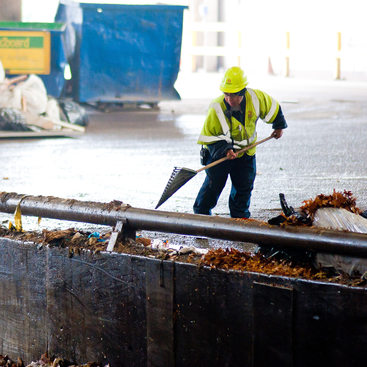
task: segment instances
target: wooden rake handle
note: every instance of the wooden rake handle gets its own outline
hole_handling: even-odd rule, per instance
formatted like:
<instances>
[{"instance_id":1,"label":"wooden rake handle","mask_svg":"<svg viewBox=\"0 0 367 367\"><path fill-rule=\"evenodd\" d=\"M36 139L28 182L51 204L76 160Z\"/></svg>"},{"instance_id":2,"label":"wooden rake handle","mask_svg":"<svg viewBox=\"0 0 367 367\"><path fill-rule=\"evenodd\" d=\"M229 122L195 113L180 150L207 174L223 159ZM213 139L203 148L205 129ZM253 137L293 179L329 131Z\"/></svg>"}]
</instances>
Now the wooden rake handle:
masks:
<instances>
[{"instance_id":1,"label":"wooden rake handle","mask_svg":"<svg viewBox=\"0 0 367 367\"><path fill-rule=\"evenodd\" d=\"M237 153L241 153L246 151L252 148L269 140L273 138L275 136L270 135L270 136L246 147L236 152ZM202 171L212 167L221 163L229 159L227 156L226 156L211 163L201 168L196 171L198 173Z\"/></svg>"}]
</instances>

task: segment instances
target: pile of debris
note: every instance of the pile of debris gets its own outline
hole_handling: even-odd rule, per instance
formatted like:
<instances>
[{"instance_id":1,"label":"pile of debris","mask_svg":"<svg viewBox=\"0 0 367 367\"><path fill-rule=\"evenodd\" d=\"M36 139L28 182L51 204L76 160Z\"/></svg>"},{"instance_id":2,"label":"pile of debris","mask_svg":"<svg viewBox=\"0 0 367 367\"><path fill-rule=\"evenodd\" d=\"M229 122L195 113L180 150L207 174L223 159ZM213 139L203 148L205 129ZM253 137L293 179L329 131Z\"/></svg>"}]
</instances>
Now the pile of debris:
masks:
<instances>
[{"instance_id":1,"label":"pile of debris","mask_svg":"<svg viewBox=\"0 0 367 367\"><path fill-rule=\"evenodd\" d=\"M3 132L11 131L13 136L29 136L29 135L42 132L59 133L84 133L88 122L88 117L84 108L72 101L65 99L56 99L47 95L47 91L41 78L34 74L17 76L13 78L6 78L3 67L0 60L0 137L7 137L12 136Z\"/></svg>"},{"instance_id":2,"label":"pile of debris","mask_svg":"<svg viewBox=\"0 0 367 367\"><path fill-rule=\"evenodd\" d=\"M102 232L88 232L77 230L73 228L62 230L51 231L43 229L42 233L29 231L25 232L17 230L15 226L10 221L9 225L10 229L4 227L0 227L0 237L16 239L25 242L31 242L43 246L67 248L70 257L79 254L83 251L90 251L95 254L100 252L107 251L108 244L112 232L100 233ZM181 246L170 243L166 240L144 238L139 233L134 241L130 239L125 241L118 239L114 247L113 252L150 257L165 260L180 261L199 264L202 255L206 253L207 249L199 249L192 246Z\"/></svg>"},{"instance_id":3,"label":"pile of debris","mask_svg":"<svg viewBox=\"0 0 367 367\"><path fill-rule=\"evenodd\" d=\"M103 366L97 363L93 362L89 362L85 364L76 364L65 359L57 357L49 357L47 353L44 353L38 361L34 361L29 364L25 366L25 365L22 359L18 357L16 362L6 355L0 355L0 366L13 367L36 367L40 366L45 367L108 367L109 365Z\"/></svg>"},{"instance_id":4,"label":"pile of debris","mask_svg":"<svg viewBox=\"0 0 367 367\"><path fill-rule=\"evenodd\" d=\"M367 278L367 260L356 258L330 254L322 254L306 250L284 249L277 247L272 248L260 246L258 252L249 252L236 250L232 248L222 249L205 249L172 243L168 240L145 238L138 234L134 240L127 240L123 241L119 238L113 248L114 252L150 257L158 259L192 263L201 266L207 266L227 270L247 271L312 280L318 280L364 286ZM23 241L29 241L44 246L68 248L68 252L70 257L85 251L97 252L107 251L112 232L83 232L72 228L65 230L53 231L45 230L41 233L37 232L22 232L20 213L16 210L15 217L15 226L9 221L9 228L0 227L0 236L14 238ZM326 219L336 222L340 221L341 215L351 228L356 221L364 221L366 225L367 220L358 214L362 211L357 208L355 200L350 192L339 193L334 191L332 195L318 195L314 200L306 200L298 213L291 207L288 207L283 196L284 211L280 216L282 220L280 225L285 226L292 225L315 225L327 227L325 220L321 220L323 211L333 209L334 213L326 215ZM345 217L344 211L359 218ZM246 225L246 221L242 222Z\"/></svg>"},{"instance_id":5,"label":"pile of debris","mask_svg":"<svg viewBox=\"0 0 367 367\"><path fill-rule=\"evenodd\" d=\"M23 232L21 220L20 204L18 204L14 216L14 225L9 221L8 228L0 227L0 236L15 238L22 241L31 242L44 246L68 248L70 257L85 251L96 253L103 251L110 251L174 261L185 262L228 270L250 271L283 276L341 282L351 284L358 283L363 284L367 278L367 259L330 254L319 253L306 249L288 248L260 246L257 251L240 251L232 249L225 249L211 250L198 248L191 242L189 246L171 243L167 240L143 238L140 234L133 239L124 240L114 237L117 232L85 232L72 229L53 231L43 230L43 232ZM318 195L315 199L304 201L304 205L297 211L286 203L284 195L280 195L283 211L278 217L270 219L269 223L261 222L264 226L270 226L276 224L283 226L303 225L367 233L367 219L361 215L365 214L356 206L356 201L351 192L347 191L341 193L334 191L332 195ZM252 219L242 220L243 225ZM109 242L113 242L113 246L109 246Z\"/></svg>"},{"instance_id":6,"label":"pile of debris","mask_svg":"<svg viewBox=\"0 0 367 367\"><path fill-rule=\"evenodd\" d=\"M360 230L354 224L359 222L364 223L364 219L360 218L367 218L367 211L364 212L356 206L356 200L351 191L336 192L334 188L332 195L326 195L322 194L318 195L313 199L303 201L303 204L297 212L292 206L288 206L283 193L279 194L281 206L283 211L280 215L267 221L270 224L286 225L309 226L315 226L333 229L347 230L356 232L367 233L367 227ZM346 215L350 220L344 222L345 226L341 226L337 219L339 216L340 220ZM345 214L348 212L356 215ZM327 219L328 223L322 221ZM327 213L326 217L323 213Z\"/></svg>"},{"instance_id":7,"label":"pile of debris","mask_svg":"<svg viewBox=\"0 0 367 367\"><path fill-rule=\"evenodd\" d=\"M283 211L279 216L272 218L267 222L270 224L283 226L311 226L317 228L322 228L340 231L345 231L363 233L367 234L367 210L363 211L356 206L356 200L351 191L338 192L334 189L331 195L319 194L314 199L304 200L302 205L297 212L293 207L288 205L283 194L280 194L280 200ZM367 259L334 254L303 252L272 248L270 249L262 249L265 256L291 259L299 256L312 259L313 264L316 269L322 269L330 273L335 273L339 276L359 277L364 281L367 276Z\"/></svg>"}]
</instances>

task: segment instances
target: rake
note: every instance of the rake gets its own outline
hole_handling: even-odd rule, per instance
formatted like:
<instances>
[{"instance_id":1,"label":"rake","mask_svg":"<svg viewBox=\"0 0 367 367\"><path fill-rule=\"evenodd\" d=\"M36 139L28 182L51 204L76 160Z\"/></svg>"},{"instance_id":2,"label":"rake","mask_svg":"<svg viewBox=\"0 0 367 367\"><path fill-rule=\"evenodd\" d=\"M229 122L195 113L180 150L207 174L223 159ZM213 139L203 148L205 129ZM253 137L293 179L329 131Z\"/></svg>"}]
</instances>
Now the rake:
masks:
<instances>
[{"instance_id":1,"label":"rake","mask_svg":"<svg viewBox=\"0 0 367 367\"><path fill-rule=\"evenodd\" d=\"M191 179L198 173L221 163L229 159L228 157L223 157L197 170L193 170L188 168L178 167L174 167L170 177L161 197L158 203L155 208L156 209L160 206L167 200L186 183ZM272 135L268 137L244 148L236 152L241 153L246 151L252 148L273 138Z\"/></svg>"}]
</instances>

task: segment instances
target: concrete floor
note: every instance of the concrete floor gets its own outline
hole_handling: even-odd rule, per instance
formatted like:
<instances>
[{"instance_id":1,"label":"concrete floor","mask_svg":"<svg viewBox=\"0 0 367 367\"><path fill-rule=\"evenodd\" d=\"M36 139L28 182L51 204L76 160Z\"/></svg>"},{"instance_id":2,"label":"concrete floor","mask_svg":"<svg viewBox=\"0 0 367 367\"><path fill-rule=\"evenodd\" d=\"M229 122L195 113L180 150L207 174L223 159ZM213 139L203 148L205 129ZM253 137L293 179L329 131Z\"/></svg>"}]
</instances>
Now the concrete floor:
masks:
<instances>
[{"instance_id":1,"label":"concrete floor","mask_svg":"<svg viewBox=\"0 0 367 367\"><path fill-rule=\"evenodd\" d=\"M176 87L182 97L181 101L161 102L158 110L125 108L121 110L104 113L89 108L90 122L86 134L78 138L54 139L0 140L1 170L0 180L2 191L106 202L119 200L139 208L154 208L160 197L174 167L187 167L196 170L200 168L199 155L200 146L196 144L210 99L218 95L218 84L222 75L179 75ZM333 190L351 190L357 199L357 205L362 209L367 209L367 82L353 83L346 81L320 81L288 79L280 77L262 77L250 80L250 87L264 90L280 101L289 126L282 139L271 140L258 147L257 154L258 171L252 198L251 211L254 218L267 219L280 213L279 193L284 193L289 204L295 207L302 205L302 201L314 197L320 193L331 194ZM189 213L205 175L201 171L157 210ZM218 215L228 216L228 201L229 181L214 212ZM272 127L259 120L258 125L259 140L269 135Z\"/></svg>"}]
</instances>

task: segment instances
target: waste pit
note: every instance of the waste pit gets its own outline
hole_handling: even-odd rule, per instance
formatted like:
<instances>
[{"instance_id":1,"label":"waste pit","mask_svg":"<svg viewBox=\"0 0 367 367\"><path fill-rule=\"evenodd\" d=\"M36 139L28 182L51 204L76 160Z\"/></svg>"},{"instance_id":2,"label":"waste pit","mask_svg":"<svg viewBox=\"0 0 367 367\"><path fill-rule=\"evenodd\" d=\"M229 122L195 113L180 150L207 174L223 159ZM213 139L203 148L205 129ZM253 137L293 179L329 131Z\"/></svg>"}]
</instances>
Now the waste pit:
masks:
<instances>
[{"instance_id":1,"label":"waste pit","mask_svg":"<svg viewBox=\"0 0 367 367\"><path fill-rule=\"evenodd\" d=\"M210 249L205 252L181 248L173 249L163 241L155 241L137 234L123 240L119 235L112 251L106 251L116 228L106 233L84 232L73 229L59 231L23 232L0 228L0 297L1 307L0 317L3 333L0 353L21 357L23 361L34 361L47 351L49 355L61 356L69 361L95 361L102 366L186 366L190 365L215 366L307 366L317 364L354 365L363 360L367 337L366 284L364 278L331 273L312 267L312 260L273 257L256 253L246 253L232 249ZM0 193L2 211L15 211L9 199L16 197L24 215L30 209L32 198L16 195ZM247 226L246 222L231 220L237 225ZM108 210L116 210L116 203L111 203ZM41 203L45 197L37 197ZM125 207L126 217L130 209Z\"/></svg>"}]
</instances>

